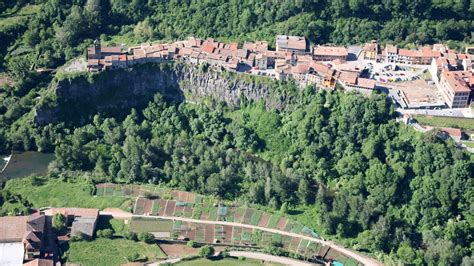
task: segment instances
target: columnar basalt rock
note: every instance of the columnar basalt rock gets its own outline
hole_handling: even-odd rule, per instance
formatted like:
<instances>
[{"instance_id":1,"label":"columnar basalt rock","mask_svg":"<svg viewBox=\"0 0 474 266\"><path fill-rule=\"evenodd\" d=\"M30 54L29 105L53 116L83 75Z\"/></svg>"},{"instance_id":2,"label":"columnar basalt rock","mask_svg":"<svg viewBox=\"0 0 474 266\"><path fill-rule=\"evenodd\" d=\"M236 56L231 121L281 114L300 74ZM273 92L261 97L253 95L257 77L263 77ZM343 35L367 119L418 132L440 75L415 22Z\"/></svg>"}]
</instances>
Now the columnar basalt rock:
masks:
<instances>
[{"instance_id":1,"label":"columnar basalt rock","mask_svg":"<svg viewBox=\"0 0 474 266\"><path fill-rule=\"evenodd\" d=\"M130 69L121 69L56 81L52 83L50 88L56 96L53 104L44 104L37 107L35 111L35 123L42 124L59 122L72 116L81 115L85 117L92 115L97 112L107 113L118 110L127 110L131 108L138 108L144 106L152 99L154 94L161 93L165 98L179 102L186 101L196 102L203 98L208 97L225 102L230 105L239 105L242 97L252 100L264 100L268 108L281 109L285 103L285 98L277 92L278 83L277 81L237 74L209 70L205 71L197 67L181 64L172 66L156 65L145 65Z\"/></svg>"}]
</instances>

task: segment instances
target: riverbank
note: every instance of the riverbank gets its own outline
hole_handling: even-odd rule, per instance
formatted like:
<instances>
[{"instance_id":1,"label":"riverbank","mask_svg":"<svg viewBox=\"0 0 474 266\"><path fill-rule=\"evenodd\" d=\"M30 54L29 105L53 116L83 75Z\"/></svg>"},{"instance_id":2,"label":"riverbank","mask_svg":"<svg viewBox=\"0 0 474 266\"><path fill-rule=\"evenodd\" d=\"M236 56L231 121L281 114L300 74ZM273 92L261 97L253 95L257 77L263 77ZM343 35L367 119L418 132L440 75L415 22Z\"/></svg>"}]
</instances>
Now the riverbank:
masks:
<instances>
[{"instance_id":1,"label":"riverbank","mask_svg":"<svg viewBox=\"0 0 474 266\"><path fill-rule=\"evenodd\" d=\"M33 175L45 175L47 172L49 163L54 160L54 154L50 153L42 153L30 151L25 152L12 152L11 156L7 156L8 160L0 172L0 180L8 180L14 178L19 178L28 176Z\"/></svg>"},{"instance_id":2,"label":"riverbank","mask_svg":"<svg viewBox=\"0 0 474 266\"><path fill-rule=\"evenodd\" d=\"M12 156L13 155L9 155L5 157L3 156L5 155L0 156L2 157L2 161L0 161L0 173L1 175L6 168L7 168Z\"/></svg>"}]
</instances>

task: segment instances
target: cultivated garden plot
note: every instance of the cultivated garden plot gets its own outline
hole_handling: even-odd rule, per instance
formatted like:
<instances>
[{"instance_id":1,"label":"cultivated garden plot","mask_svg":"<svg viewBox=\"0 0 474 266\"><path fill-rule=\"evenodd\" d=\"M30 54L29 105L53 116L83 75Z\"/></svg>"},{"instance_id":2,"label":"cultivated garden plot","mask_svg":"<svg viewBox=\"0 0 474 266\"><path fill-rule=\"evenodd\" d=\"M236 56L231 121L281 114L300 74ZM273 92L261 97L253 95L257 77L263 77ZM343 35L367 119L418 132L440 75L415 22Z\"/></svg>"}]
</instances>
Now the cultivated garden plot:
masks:
<instances>
[{"instance_id":1,"label":"cultivated garden plot","mask_svg":"<svg viewBox=\"0 0 474 266\"><path fill-rule=\"evenodd\" d=\"M159 238L179 240L193 240L197 242L209 244L216 243L238 246L259 246L264 247L279 243L283 249L296 253L308 258L316 256L345 262L345 265L357 265L357 262L346 257L326 246L298 237L294 237L253 229L236 226L213 224L204 224L174 220L164 220L152 216L183 217L199 220L233 222L280 230L311 237L319 238L318 234L311 229L296 221L290 220L278 214L272 214L244 206L226 206L212 198L192 193L147 186L100 184L96 186L96 194L100 196L112 196L137 197L134 208L134 214L150 217L134 217L131 222L131 230L135 232L151 232Z\"/></svg>"}]
</instances>

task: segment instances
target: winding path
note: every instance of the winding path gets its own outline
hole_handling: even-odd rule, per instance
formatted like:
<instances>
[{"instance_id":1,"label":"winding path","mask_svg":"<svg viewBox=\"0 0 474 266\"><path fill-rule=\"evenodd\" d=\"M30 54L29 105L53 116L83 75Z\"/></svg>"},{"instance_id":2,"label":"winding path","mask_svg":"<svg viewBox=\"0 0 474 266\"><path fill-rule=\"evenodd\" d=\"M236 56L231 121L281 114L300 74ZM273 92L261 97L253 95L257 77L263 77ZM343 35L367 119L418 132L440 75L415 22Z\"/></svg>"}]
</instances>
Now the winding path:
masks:
<instances>
[{"instance_id":1,"label":"winding path","mask_svg":"<svg viewBox=\"0 0 474 266\"><path fill-rule=\"evenodd\" d=\"M307 240L312 241L328 246L333 249L343 254L352 258L365 265L373 265L375 266L382 265L381 263L374 259L360 254L352 250L339 246L332 242L298 234L275 229L268 228L246 224L233 222L203 220L180 217L168 216L158 216L138 215L134 215L130 214L126 217L130 218L134 216L139 217L153 218L167 220L177 220L187 222L205 224L214 224L223 225L234 226L252 229L256 229L273 233L294 237L298 237ZM123 211L116 211L109 209L100 212L101 215L109 215L115 218L124 219L124 215Z\"/></svg>"}]
</instances>

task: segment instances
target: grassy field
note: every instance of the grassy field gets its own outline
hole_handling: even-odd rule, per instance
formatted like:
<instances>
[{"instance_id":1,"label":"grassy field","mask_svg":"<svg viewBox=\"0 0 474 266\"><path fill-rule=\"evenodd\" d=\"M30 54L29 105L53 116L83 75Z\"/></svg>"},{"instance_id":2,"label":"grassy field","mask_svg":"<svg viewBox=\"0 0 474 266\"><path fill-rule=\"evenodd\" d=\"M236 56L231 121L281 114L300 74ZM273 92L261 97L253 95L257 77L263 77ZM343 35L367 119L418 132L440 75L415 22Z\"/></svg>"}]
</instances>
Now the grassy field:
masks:
<instances>
[{"instance_id":1,"label":"grassy field","mask_svg":"<svg viewBox=\"0 0 474 266\"><path fill-rule=\"evenodd\" d=\"M467 146L467 147L474 148L474 142L470 141L463 141L461 142Z\"/></svg>"},{"instance_id":2,"label":"grassy field","mask_svg":"<svg viewBox=\"0 0 474 266\"><path fill-rule=\"evenodd\" d=\"M148 261L154 261L167 257L156 244L147 244L143 242L135 242L130 240L120 239L108 239L100 238L89 242L85 241L75 242L71 243L68 251L67 251L69 263L79 263L83 266L108 265L119 265L127 262L126 257L136 253L140 255L140 259L146 256Z\"/></svg>"},{"instance_id":3,"label":"grassy field","mask_svg":"<svg viewBox=\"0 0 474 266\"><path fill-rule=\"evenodd\" d=\"M44 178L37 178L35 179L31 178L15 179L9 180L6 184L4 190L9 192L13 195L19 195L24 200L28 201L33 207L37 208L50 206L57 207L72 207L95 208L102 209L108 207L120 207L124 209L131 203L129 199L118 197L92 197L93 186L85 180L77 179L77 181L71 181L67 182L60 179ZM4 205L2 208L9 207Z\"/></svg>"},{"instance_id":4,"label":"grassy field","mask_svg":"<svg viewBox=\"0 0 474 266\"><path fill-rule=\"evenodd\" d=\"M40 5L27 5L18 10L12 10L3 14L0 15L0 28L2 28L11 27L22 23L26 23L27 18L32 15L37 13L40 9Z\"/></svg>"},{"instance_id":5,"label":"grassy field","mask_svg":"<svg viewBox=\"0 0 474 266\"><path fill-rule=\"evenodd\" d=\"M124 220L116 219L114 219L109 216L100 216L97 225L97 230L110 229L114 230L114 236L116 236L123 237L126 231L127 232L129 228L129 225L125 224Z\"/></svg>"},{"instance_id":6,"label":"grassy field","mask_svg":"<svg viewBox=\"0 0 474 266\"><path fill-rule=\"evenodd\" d=\"M414 119L420 123L420 124L425 125L437 127L447 127L458 128L468 130L474 130L474 119L470 118L460 118L446 117L432 116L418 115L414 115Z\"/></svg>"},{"instance_id":7,"label":"grassy field","mask_svg":"<svg viewBox=\"0 0 474 266\"><path fill-rule=\"evenodd\" d=\"M281 264L265 262L262 263L260 260L248 259L241 260L233 258L225 258L227 259L217 260L199 259L181 262L174 265L187 266L205 266L209 265L222 266L231 266L235 265L242 266L248 266L261 265L272 266L283 265Z\"/></svg>"},{"instance_id":8,"label":"grassy field","mask_svg":"<svg viewBox=\"0 0 474 266\"><path fill-rule=\"evenodd\" d=\"M132 231L137 232L169 232L172 230L173 226L173 222L169 220L162 220L153 218L135 217L131 220L131 223L130 227Z\"/></svg>"}]
</instances>

